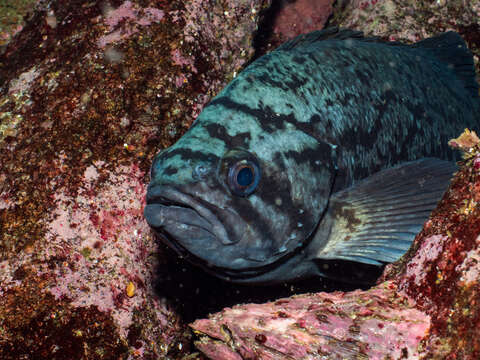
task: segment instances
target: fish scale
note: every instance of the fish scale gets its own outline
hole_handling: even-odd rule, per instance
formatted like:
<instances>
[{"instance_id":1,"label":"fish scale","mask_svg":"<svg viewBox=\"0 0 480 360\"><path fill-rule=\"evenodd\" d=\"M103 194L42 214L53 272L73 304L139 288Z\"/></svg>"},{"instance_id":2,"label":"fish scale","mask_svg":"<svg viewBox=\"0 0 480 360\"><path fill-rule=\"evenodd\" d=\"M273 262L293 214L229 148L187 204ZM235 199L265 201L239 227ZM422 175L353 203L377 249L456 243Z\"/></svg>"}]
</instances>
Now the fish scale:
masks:
<instances>
[{"instance_id":1,"label":"fish scale","mask_svg":"<svg viewBox=\"0 0 480 360\"><path fill-rule=\"evenodd\" d=\"M364 37L359 31L331 28L297 37L250 64L206 106L190 128L177 143L157 154L152 165L151 180L147 192L146 220L162 240L189 260L215 275L230 281L248 283L270 283L294 280L310 276L326 276L348 281L362 280L325 271L325 261L350 261L378 266L397 259L404 253L445 190L455 169L453 153L446 143L467 127L476 127L480 107L471 54L458 34L450 32L410 45Z\"/></svg>"}]
</instances>

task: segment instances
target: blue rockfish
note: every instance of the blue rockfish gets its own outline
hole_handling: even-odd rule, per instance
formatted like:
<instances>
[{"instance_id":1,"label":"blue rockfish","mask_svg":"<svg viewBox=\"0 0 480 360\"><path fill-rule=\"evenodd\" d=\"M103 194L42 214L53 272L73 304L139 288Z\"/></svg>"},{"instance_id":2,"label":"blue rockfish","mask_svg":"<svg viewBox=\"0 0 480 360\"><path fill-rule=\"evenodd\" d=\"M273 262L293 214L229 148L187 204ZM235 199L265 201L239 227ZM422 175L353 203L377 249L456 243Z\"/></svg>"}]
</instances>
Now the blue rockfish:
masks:
<instances>
[{"instance_id":1,"label":"blue rockfish","mask_svg":"<svg viewBox=\"0 0 480 360\"><path fill-rule=\"evenodd\" d=\"M153 162L144 213L147 221L164 242L190 261L199 265L214 275L231 281L250 283L271 283L313 276L343 277L325 271L325 263L333 260L379 265L394 261L404 254L447 187L455 168L453 152L446 143L467 128L479 127L480 105L472 55L458 33L448 32L412 45L384 42L376 38L366 38L358 31L330 28L297 37L250 64L206 106L191 127L176 144L158 153Z\"/></svg>"}]
</instances>

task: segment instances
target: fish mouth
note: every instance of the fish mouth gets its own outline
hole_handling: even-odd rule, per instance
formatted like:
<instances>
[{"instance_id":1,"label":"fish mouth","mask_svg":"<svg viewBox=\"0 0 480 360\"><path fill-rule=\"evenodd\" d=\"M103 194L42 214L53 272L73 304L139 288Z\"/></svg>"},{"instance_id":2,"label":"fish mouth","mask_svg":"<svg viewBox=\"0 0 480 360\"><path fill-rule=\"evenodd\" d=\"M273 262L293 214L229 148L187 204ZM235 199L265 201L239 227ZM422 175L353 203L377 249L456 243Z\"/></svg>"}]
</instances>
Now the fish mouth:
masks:
<instances>
[{"instance_id":1,"label":"fish mouth","mask_svg":"<svg viewBox=\"0 0 480 360\"><path fill-rule=\"evenodd\" d=\"M241 251L238 246L239 239L233 235L229 236L231 229L227 230L223 222L229 223L229 229L240 222L237 215L230 210L217 207L207 201L186 193L170 186L157 186L148 188L147 195L147 204L144 210L144 216L147 222L156 233L161 241L176 252L179 256L204 269L215 276L232 281L236 279L248 278L270 270L272 265L268 261L251 258L247 259L239 255Z\"/></svg>"},{"instance_id":2,"label":"fish mouth","mask_svg":"<svg viewBox=\"0 0 480 360\"><path fill-rule=\"evenodd\" d=\"M224 226L215 213L215 207L207 202L203 200L169 186L157 186L148 189L147 196L147 204L144 210L144 216L150 226L159 234L167 235L167 243L179 253L184 256L188 253L192 253L202 259L212 251L218 251L220 246L231 245L235 243L228 235Z\"/></svg>"}]
</instances>

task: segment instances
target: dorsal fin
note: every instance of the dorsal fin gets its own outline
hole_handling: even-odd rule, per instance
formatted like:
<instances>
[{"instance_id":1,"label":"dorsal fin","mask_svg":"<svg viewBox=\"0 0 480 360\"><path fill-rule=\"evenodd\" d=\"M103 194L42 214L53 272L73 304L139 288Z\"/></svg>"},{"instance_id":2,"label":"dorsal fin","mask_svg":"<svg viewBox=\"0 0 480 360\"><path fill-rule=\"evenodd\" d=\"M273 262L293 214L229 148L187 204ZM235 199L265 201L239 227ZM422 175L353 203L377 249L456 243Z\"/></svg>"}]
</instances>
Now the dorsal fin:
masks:
<instances>
[{"instance_id":1,"label":"dorsal fin","mask_svg":"<svg viewBox=\"0 0 480 360\"><path fill-rule=\"evenodd\" d=\"M363 32L349 29L340 29L337 27L331 27L321 30L314 31L306 34L302 34L289 41L286 42L277 48L276 50L284 50L282 51L290 50L294 48L310 44L316 42L326 40L346 40L348 39L364 41L379 41L379 37L364 37Z\"/></svg>"},{"instance_id":2,"label":"dorsal fin","mask_svg":"<svg viewBox=\"0 0 480 360\"><path fill-rule=\"evenodd\" d=\"M462 38L458 33L451 31L421 41L411 45L406 44L394 41L385 41L377 37L364 37L363 32L349 29L341 29L337 27L330 27L325 29L316 31L306 34L302 34L278 47L276 50L285 51L304 46L320 41L327 40L346 40L350 39L358 41L375 42L379 42L393 46L403 46L425 50L440 61L444 63L453 70L458 79L462 82L466 90L474 97L479 97L479 86L475 78L475 71L474 67L473 56Z\"/></svg>"},{"instance_id":3,"label":"dorsal fin","mask_svg":"<svg viewBox=\"0 0 480 360\"><path fill-rule=\"evenodd\" d=\"M448 67L452 69L456 75L462 82L464 86L474 97L478 97L479 93L478 92L479 86L475 78L475 73L473 56L463 39L457 32L450 31L434 37L426 39L412 45L410 47L425 49L443 63L446 63Z\"/></svg>"}]
</instances>

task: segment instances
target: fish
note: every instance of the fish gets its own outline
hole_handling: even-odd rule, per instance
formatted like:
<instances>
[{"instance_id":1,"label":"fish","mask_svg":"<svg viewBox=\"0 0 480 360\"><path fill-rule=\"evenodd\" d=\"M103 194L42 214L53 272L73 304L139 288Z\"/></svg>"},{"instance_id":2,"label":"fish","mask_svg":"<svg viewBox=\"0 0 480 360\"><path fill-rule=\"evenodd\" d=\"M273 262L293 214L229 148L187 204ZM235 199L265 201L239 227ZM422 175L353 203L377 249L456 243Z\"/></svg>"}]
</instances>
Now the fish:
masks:
<instances>
[{"instance_id":1,"label":"fish","mask_svg":"<svg viewBox=\"0 0 480 360\"><path fill-rule=\"evenodd\" d=\"M188 130L174 145L159 152L153 159L144 212L145 219L161 241L186 260L219 278L235 283L254 284L273 284L309 278L328 277L343 280L346 276L340 271L327 271L329 263L344 263L379 267L399 259L407 250L447 188L456 167L456 154L446 143L467 128L476 128L480 106L472 54L459 34L448 32L411 44L383 41L376 37L366 37L359 31L334 27L298 36L252 62L207 104Z\"/></svg>"}]
</instances>

